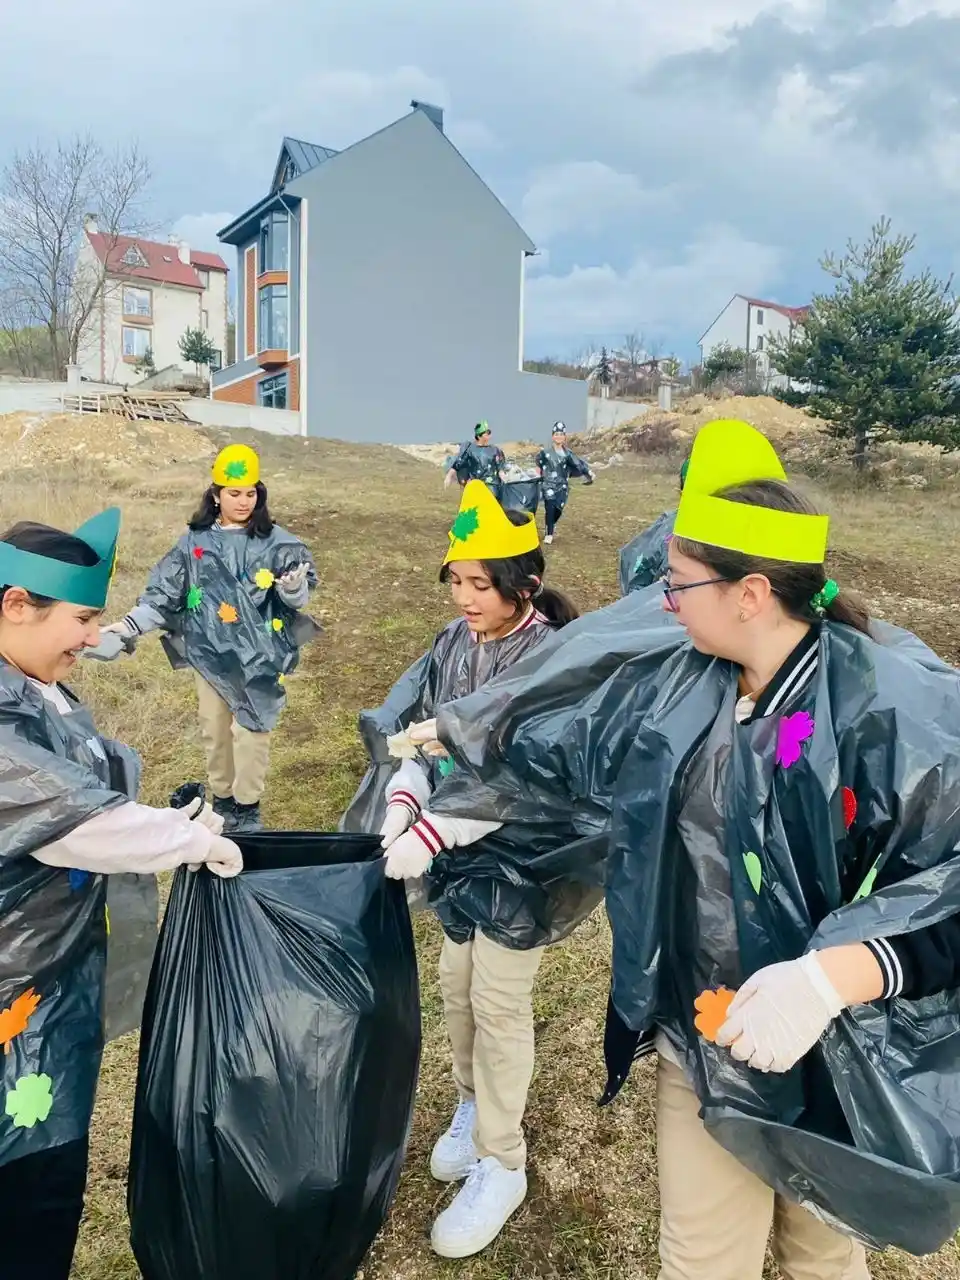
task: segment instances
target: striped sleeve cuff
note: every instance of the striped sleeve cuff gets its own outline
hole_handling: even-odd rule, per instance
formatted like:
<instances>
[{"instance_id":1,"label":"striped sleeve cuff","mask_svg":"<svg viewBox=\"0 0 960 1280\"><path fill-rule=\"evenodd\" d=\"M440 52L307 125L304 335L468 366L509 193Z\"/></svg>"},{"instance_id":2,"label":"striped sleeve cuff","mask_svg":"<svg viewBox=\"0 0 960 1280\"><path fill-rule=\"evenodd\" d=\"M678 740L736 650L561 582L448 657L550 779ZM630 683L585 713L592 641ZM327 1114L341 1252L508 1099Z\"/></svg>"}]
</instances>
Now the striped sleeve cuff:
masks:
<instances>
[{"instance_id":1,"label":"striped sleeve cuff","mask_svg":"<svg viewBox=\"0 0 960 1280\"><path fill-rule=\"evenodd\" d=\"M883 975L883 990L880 998L884 999L901 994L904 986L904 975L901 963L894 948L888 939L881 938L865 941L865 945L877 961Z\"/></svg>"},{"instance_id":2,"label":"striped sleeve cuff","mask_svg":"<svg viewBox=\"0 0 960 1280\"><path fill-rule=\"evenodd\" d=\"M397 789L391 795L387 805L398 805L407 809L414 818L418 817L421 811L421 806L412 792L402 789Z\"/></svg>"},{"instance_id":3,"label":"striped sleeve cuff","mask_svg":"<svg viewBox=\"0 0 960 1280\"><path fill-rule=\"evenodd\" d=\"M436 857L447 849L447 845L431 820L422 814L410 829L420 840L430 853L432 857Z\"/></svg>"}]
</instances>

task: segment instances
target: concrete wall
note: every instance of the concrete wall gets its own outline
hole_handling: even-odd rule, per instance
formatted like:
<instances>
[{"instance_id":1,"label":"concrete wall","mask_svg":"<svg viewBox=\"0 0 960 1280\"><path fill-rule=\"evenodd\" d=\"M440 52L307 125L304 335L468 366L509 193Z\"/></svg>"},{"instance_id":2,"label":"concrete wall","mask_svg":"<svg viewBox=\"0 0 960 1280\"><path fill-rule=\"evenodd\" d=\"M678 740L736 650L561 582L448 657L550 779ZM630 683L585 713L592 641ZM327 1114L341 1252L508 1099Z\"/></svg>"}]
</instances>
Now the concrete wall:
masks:
<instances>
[{"instance_id":1,"label":"concrete wall","mask_svg":"<svg viewBox=\"0 0 960 1280\"><path fill-rule=\"evenodd\" d=\"M356 440L394 440L399 443L438 442L467 437L477 419L487 418L499 439L542 435L558 417L578 431L586 419L586 385L522 372L521 301L525 251L533 246L457 151L422 112L417 111L296 180L289 191L304 200L302 246L305 263L301 345L306 387L302 405L309 434Z\"/></svg>"},{"instance_id":2,"label":"concrete wall","mask_svg":"<svg viewBox=\"0 0 960 1280\"><path fill-rule=\"evenodd\" d=\"M191 398L183 403L184 411L188 418L204 426L243 429L253 429L279 435L299 435L301 431L301 415L296 411L268 409L257 405L237 404L198 398Z\"/></svg>"},{"instance_id":3,"label":"concrete wall","mask_svg":"<svg viewBox=\"0 0 960 1280\"><path fill-rule=\"evenodd\" d=\"M610 429L632 420L650 411L654 406L648 403L619 400L590 396L588 402L586 431L597 432Z\"/></svg>"}]
</instances>

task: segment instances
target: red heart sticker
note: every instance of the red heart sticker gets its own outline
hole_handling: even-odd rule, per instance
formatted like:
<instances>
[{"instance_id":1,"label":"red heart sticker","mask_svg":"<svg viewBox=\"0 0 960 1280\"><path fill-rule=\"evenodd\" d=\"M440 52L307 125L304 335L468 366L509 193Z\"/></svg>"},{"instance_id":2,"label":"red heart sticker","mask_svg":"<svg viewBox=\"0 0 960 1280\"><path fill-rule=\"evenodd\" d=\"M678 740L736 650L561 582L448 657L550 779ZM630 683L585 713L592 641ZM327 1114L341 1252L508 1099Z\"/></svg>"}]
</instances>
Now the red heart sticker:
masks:
<instances>
[{"instance_id":1,"label":"red heart sticker","mask_svg":"<svg viewBox=\"0 0 960 1280\"><path fill-rule=\"evenodd\" d=\"M856 797L853 791L848 787L842 787L842 804L845 828L849 830L853 824L857 814L858 807Z\"/></svg>"}]
</instances>

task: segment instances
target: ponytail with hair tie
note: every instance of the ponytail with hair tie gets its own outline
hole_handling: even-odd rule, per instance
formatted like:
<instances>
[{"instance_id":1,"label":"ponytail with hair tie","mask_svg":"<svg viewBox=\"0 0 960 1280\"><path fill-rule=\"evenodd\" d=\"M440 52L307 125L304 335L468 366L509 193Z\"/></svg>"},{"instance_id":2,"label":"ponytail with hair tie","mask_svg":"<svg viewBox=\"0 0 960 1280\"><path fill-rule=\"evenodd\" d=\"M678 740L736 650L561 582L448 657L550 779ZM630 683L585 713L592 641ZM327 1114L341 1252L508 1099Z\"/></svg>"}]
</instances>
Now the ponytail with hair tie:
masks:
<instances>
[{"instance_id":1,"label":"ponytail with hair tie","mask_svg":"<svg viewBox=\"0 0 960 1280\"><path fill-rule=\"evenodd\" d=\"M810 607L819 617L823 617L829 608L837 598L839 594L839 587L836 581L828 578L821 590L810 599Z\"/></svg>"}]
</instances>

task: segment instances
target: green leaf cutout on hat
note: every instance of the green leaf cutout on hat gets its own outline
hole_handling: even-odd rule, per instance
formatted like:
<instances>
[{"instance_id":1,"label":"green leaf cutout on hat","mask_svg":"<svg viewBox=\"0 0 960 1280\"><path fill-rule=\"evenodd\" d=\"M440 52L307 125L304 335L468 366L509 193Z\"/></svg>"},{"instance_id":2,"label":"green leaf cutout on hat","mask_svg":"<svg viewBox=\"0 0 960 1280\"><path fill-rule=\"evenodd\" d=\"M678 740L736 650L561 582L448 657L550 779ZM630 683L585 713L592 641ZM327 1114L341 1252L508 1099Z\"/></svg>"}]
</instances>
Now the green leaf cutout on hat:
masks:
<instances>
[{"instance_id":1,"label":"green leaf cutout on hat","mask_svg":"<svg viewBox=\"0 0 960 1280\"><path fill-rule=\"evenodd\" d=\"M451 529L452 540L464 542L479 529L479 517L478 508L474 507L461 511L456 518Z\"/></svg>"},{"instance_id":2,"label":"green leaf cutout on hat","mask_svg":"<svg viewBox=\"0 0 960 1280\"><path fill-rule=\"evenodd\" d=\"M247 463L239 459L228 464L225 469L225 473L229 480L242 480L248 473Z\"/></svg>"}]
</instances>

